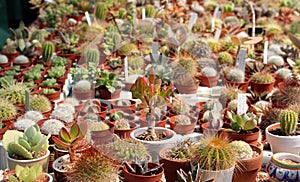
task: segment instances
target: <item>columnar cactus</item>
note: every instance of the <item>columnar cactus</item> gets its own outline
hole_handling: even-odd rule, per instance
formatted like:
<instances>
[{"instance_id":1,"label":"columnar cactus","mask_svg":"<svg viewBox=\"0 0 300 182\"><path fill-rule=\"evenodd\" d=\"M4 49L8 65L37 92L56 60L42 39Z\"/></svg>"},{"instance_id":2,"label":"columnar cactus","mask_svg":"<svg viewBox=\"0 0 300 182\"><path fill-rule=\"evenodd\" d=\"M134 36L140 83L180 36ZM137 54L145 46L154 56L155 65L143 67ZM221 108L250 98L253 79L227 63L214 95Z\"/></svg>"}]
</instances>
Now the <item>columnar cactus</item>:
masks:
<instances>
[{"instance_id":1,"label":"columnar cactus","mask_svg":"<svg viewBox=\"0 0 300 182\"><path fill-rule=\"evenodd\" d=\"M283 132L287 135L291 135L295 133L296 131L298 118L298 114L293 111L289 110L286 110L282 111L279 117L280 125L282 132Z\"/></svg>"},{"instance_id":2,"label":"columnar cactus","mask_svg":"<svg viewBox=\"0 0 300 182\"><path fill-rule=\"evenodd\" d=\"M14 61L16 63L28 63L29 61L28 57L27 57L23 55L20 55L16 57Z\"/></svg>"},{"instance_id":3,"label":"columnar cactus","mask_svg":"<svg viewBox=\"0 0 300 182\"><path fill-rule=\"evenodd\" d=\"M85 56L86 56L86 62L89 63L91 62L95 64L96 65L100 64L99 63L100 58L100 54L99 50L95 47L96 48L90 47L92 48L87 49Z\"/></svg>"},{"instance_id":4,"label":"columnar cactus","mask_svg":"<svg viewBox=\"0 0 300 182\"><path fill-rule=\"evenodd\" d=\"M42 47L42 53L43 61L46 62L50 62L53 54L55 50L55 47L53 43L49 41L48 41L44 43Z\"/></svg>"},{"instance_id":5,"label":"columnar cactus","mask_svg":"<svg viewBox=\"0 0 300 182\"><path fill-rule=\"evenodd\" d=\"M100 20L102 20L106 17L106 13L107 9L106 5L102 3L100 3L96 6L95 13L95 17Z\"/></svg>"}]
</instances>

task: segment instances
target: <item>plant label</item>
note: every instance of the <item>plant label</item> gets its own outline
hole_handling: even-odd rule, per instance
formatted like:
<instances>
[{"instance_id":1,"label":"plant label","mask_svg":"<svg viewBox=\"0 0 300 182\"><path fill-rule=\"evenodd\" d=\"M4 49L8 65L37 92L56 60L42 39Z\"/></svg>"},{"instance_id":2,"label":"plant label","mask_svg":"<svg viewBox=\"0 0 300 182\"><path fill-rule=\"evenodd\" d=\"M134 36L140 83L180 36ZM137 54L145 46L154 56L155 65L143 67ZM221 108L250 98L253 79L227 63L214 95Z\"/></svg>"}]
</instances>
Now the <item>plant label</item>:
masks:
<instances>
[{"instance_id":1,"label":"plant label","mask_svg":"<svg viewBox=\"0 0 300 182\"><path fill-rule=\"evenodd\" d=\"M154 57L155 62L158 55L158 51L159 43L155 41L153 41L152 44L152 54Z\"/></svg>"},{"instance_id":2,"label":"plant label","mask_svg":"<svg viewBox=\"0 0 300 182\"><path fill-rule=\"evenodd\" d=\"M265 41L264 44L263 58L263 63L266 64L267 64L268 60L267 56L268 58L268 41Z\"/></svg>"},{"instance_id":3,"label":"plant label","mask_svg":"<svg viewBox=\"0 0 300 182\"><path fill-rule=\"evenodd\" d=\"M220 27L218 30L217 28L215 35L215 39L219 39L221 35L222 29Z\"/></svg>"},{"instance_id":4,"label":"plant label","mask_svg":"<svg viewBox=\"0 0 300 182\"><path fill-rule=\"evenodd\" d=\"M247 53L247 49L240 49L238 57L238 60L237 65L240 70L245 71L245 64Z\"/></svg>"},{"instance_id":5,"label":"plant label","mask_svg":"<svg viewBox=\"0 0 300 182\"><path fill-rule=\"evenodd\" d=\"M212 20L211 31L214 32L215 28L215 19L218 18L219 18L220 14L219 7L218 4L215 8Z\"/></svg>"},{"instance_id":6,"label":"plant label","mask_svg":"<svg viewBox=\"0 0 300 182\"><path fill-rule=\"evenodd\" d=\"M29 93L26 89L25 92L25 111L29 111L30 110L30 106Z\"/></svg>"},{"instance_id":7,"label":"plant label","mask_svg":"<svg viewBox=\"0 0 300 182\"><path fill-rule=\"evenodd\" d=\"M127 55L124 59L124 68L125 80L129 79L128 78L128 60Z\"/></svg>"},{"instance_id":8,"label":"plant label","mask_svg":"<svg viewBox=\"0 0 300 182\"><path fill-rule=\"evenodd\" d=\"M198 17L197 13L191 12L190 14L189 29L191 30L194 25L196 22Z\"/></svg>"},{"instance_id":9,"label":"plant label","mask_svg":"<svg viewBox=\"0 0 300 182\"><path fill-rule=\"evenodd\" d=\"M85 14L87 21L88 25L91 26L92 22L91 24L91 19L89 14L86 10L85 12Z\"/></svg>"},{"instance_id":10,"label":"plant label","mask_svg":"<svg viewBox=\"0 0 300 182\"><path fill-rule=\"evenodd\" d=\"M145 20L146 16L145 12L145 8L142 8L142 20Z\"/></svg>"},{"instance_id":11,"label":"plant label","mask_svg":"<svg viewBox=\"0 0 300 182\"><path fill-rule=\"evenodd\" d=\"M245 114L247 111L247 107L246 98L247 100L246 94L238 94L238 103L237 110L237 114L242 115L240 114Z\"/></svg>"}]
</instances>

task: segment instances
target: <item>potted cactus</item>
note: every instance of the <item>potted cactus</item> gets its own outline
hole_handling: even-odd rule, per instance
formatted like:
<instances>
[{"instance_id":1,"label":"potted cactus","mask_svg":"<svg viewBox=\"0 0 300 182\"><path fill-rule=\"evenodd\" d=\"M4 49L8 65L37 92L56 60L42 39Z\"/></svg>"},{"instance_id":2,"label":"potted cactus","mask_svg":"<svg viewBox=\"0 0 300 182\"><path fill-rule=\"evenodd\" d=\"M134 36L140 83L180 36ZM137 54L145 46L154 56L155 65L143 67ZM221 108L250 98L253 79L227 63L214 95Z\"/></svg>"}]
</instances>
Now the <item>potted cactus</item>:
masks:
<instances>
[{"instance_id":1,"label":"potted cactus","mask_svg":"<svg viewBox=\"0 0 300 182\"><path fill-rule=\"evenodd\" d=\"M215 68L211 67L205 67L203 68L202 68L199 76L198 77L200 81L200 85L205 86L211 88L209 87L213 87L217 85L219 80L220 75Z\"/></svg>"},{"instance_id":2,"label":"potted cactus","mask_svg":"<svg viewBox=\"0 0 300 182\"><path fill-rule=\"evenodd\" d=\"M168 105L168 113L169 117L171 117L175 115L181 115L179 114L185 115L189 115L191 110L191 106L185 101L180 97L176 96L172 98L172 102L171 105Z\"/></svg>"},{"instance_id":3,"label":"potted cactus","mask_svg":"<svg viewBox=\"0 0 300 182\"><path fill-rule=\"evenodd\" d=\"M91 82L87 80L81 80L77 82L72 89L72 92L75 98L79 100L86 100L94 98L95 92L95 90L93 90Z\"/></svg>"},{"instance_id":4,"label":"potted cactus","mask_svg":"<svg viewBox=\"0 0 300 182\"><path fill-rule=\"evenodd\" d=\"M5 55L0 54L0 66L1 68L5 68L10 66L10 63L7 56Z\"/></svg>"},{"instance_id":5,"label":"potted cactus","mask_svg":"<svg viewBox=\"0 0 300 182\"><path fill-rule=\"evenodd\" d=\"M272 152L274 153L283 152L287 152L299 155L299 145L298 145L300 138L298 132L298 130L299 124L297 124L298 120L298 114L293 111L289 110L283 110L280 115L279 118L280 123L276 123L271 125L266 128L266 137L268 142L270 143Z\"/></svg>"},{"instance_id":6,"label":"potted cactus","mask_svg":"<svg viewBox=\"0 0 300 182\"><path fill-rule=\"evenodd\" d=\"M130 134L133 130L137 128L137 126L135 122L133 121L131 121L125 118L121 118L116 120L114 125L115 125L114 133L115 133L121 138L130 138Z\"/></svg>"},{"instance_id":7,"label":"potted cactus","mask_svg":"<svg viewBox=\"0 0 300 182\"><path fill-rule=\"evenodd\" d=\"M259 93L266 92L270 93L273 89L275 81L275 79L272 75L272 74L265 72L255 72L251 77L250 86L251 84L251 90L252 90Z\"/></svg>"},{"instance_id":8,"label":"potted cactus","mask_svg":"<svg viewBox=\"0 0 300 182\"><path fill-rule=\"evenodd\" d=\"M95 99L91 99L86 101L82 103L82 109L79 113L80 116L87 115L85 114L93 113L97 115L102 118L106 118L107 113L108 109L108 105L104 103L101 103L99 100Z\"/></svg>"},{"instance_id":9,"label":"potted cactus","mask_svg":"<svg viewBox=\"0 0 300 182\"><path fill-rule=\"evenodd\" d=\"M113 109L120 110L129 109L133 111L134 113L136 109L136 101L127 99L118 99L120 100L112 101L111 100L111 105Z\"/></svg>"},{"instance_id":10,"label":"potted cactus","mask_svg":"<svg viewBox=\"0 0 300 182\"><path fill-rule=\"evenodd\" d=\"M16 57L13 63L14 66L20 66L21 68L25 68L30 66L31 64L31 63L28 57L27 57L23 55L20 55Z\"/></svg>"},{"instance_id":11,"label":"potted cactus","mask_svg":"<svg viewBox=\"0 0 300 182\"><path fill-rule=\"evenodd\" d=\"M241 70L237 68L232 68L234 69L230 69L230 70L225 76L225 83L230 86L238 87L241 90L245 92L248 90L248 86L250 81L251 80L245 77L245 73Z\"/></svg>"},{"instance_id":12,"label":"potted cactus","mask_svg":"<svg viewBox=\"0 0 300 182\"><path fill-rule=\"evenodd\" d=\"M120 97L121 87L121 81L118 80L118 75L115 73L111 73L107 70L101 71L100 78L97 78L96 82L96 86L98 91L100 95L100 98L105 99L115 99Z\"/></svg>"},{"instance_id":13,"label":"potted cactus","mask_svg":"<svg viewBox=\"0 0 300 182\"><path fill-rule=\"evenodd\" d=\"M292 75L292 71L290 69L286 68L282 68L278 69L275 73L275 86L279 86L279 83L284 82L284 81L289 79L289 77L290 79Z\"/></svg>"},{"instance_id":14,"label":"potted cactus","mask_svg":"<svg viewBox=\"0 0 300 182\"><path fill-rule=\"evenodd\" d=\"M42 47L42 58L43 62L46 67L50 67L52 63L51 61L52 61L53 54L55 50L55 47L53 43L49 41L48 41L44 43Z\"/></svg>"},{"instance_id":15,"label":"potted cactus","mask_svg":"<svg viewBox=\"0 0 300 182\"><path fill-rule=\"evenodd\" d=\"M42 95L34 95L30 97L30 110L37 111L41 112L44 116L46 118L50 116L52 108L51 103L48 98Z\"/></svg>"},{"instance_id":16,"label":"potted cactus","mask_svg":"<svg viewBox=\"0 0 300 182\"><path fill-rule=\"evenodd\" d=\"M91 135L91 139L93 142L93 144L97 145L101 144L105 144L109 143L113 141L114 128L114 124L108 122L102 121L96 121L94 120L88 124L88 127L90 131Z\"/></svg>"},{"instance_id":17,"label":"potted cactus","mask_svg":"<svg viewBox=\"0 0 300 182\"><path fill-rule=\"evenodd\" d=\"M4 149L9 153L7 157L8 161L8 166L11 170L15 169L16 165L24 166L32 166L36 164L42 166L44 172L48 172L48 167L50 151L48 150L49 144L48 140L50 135L47 136L42 134L38 126L39 125L34 125L27 128L22 132L15 130L8 130L3 136L3 141L2 139Z\"/></svg>"},{"instance_id":18,"label":"potted cactus","mask_svg":"<svg viewBox=\"0 0 300 182\"><path fill-rule=\"evenodd\" d=\"M170 117L169 121L170 123L170 128L173 130L178 134L185 135L193 133L197 122L196 122L197 120L193 117L185 115L178 115Z\"/></svg>"},{"instance_id":19,"label":"potted cactus","mask_svg":"<svg viewBox=\"0 0 300 182\"><path fill-rule=\"evenodd\" d=\"M51 101L59 100L60 99L61 89L59 88L43 88L39 90L35 93L42 95L46 97Z\"/></svg>"},{"instance_id":20,"label":"potted cactus","mask_svg":"<svg viewBox=\"0 0 300 182\"><path fill-rule=\"evenodd\" d=\"M9 38L7 39L6 40L6 45L3 46L2 50L1 54L2 52L2 54L7 56L10 63L12 63L19 54L16 49L17 49L15 41L14 41Z\"/></svg>"}]
</instances>

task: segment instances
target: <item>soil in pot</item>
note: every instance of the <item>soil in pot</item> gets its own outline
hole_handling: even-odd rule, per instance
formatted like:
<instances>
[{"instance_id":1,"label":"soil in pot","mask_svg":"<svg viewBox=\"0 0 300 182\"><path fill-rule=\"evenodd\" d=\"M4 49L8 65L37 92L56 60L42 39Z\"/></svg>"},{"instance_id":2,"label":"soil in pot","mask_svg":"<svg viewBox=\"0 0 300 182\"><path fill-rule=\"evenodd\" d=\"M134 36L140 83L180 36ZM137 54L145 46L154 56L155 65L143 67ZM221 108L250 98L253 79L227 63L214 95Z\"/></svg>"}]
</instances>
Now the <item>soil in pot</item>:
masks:
<instances>
[{"instance_id":1,"label":"soil in pot","mask_svg":"<svg viewBox=\"0 0 300 182\"><path fill-rule=\"evenodd\" d=\"M129 171L125 168L127 167L123 167L124 176L125 180L125 182L160 182L164 171L163 167L161 167L158 174L153 175L149 176L143 175L138 175L128 172ZM148 163L148 168L152 169L158 166L158 164L150 163Z\"/></svg>"},{"instance_id":2,"label":"soil in pot","mask_svg":"<svg viewBox=\"0 0 300 182\"><path fill-rule=\"evenodd\" d=\"M174 116L169 119L170 124L170 128L176 132L178 134L185 135L193 133L197 122L198 121L194 118L190 117L191 121L191 123L189 124L176 124L175 121L175 117L176 117L178 116Z\"/></svg>"}]
</instances>

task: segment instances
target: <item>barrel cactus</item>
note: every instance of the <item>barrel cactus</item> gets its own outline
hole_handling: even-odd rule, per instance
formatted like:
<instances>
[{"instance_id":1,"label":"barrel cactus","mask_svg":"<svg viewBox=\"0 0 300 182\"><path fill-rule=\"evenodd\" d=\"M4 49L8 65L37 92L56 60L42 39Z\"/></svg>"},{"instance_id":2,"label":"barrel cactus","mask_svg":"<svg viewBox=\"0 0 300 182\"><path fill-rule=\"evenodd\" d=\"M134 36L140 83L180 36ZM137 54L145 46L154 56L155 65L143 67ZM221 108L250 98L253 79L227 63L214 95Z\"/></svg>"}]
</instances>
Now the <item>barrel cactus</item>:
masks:
<instances>
[{"instance_id":1,"label":"barrel cactus","mask_svg":"<svg viewBox=\"0 0 300 182\"><path fill-rule=\"evenodd\" d=\"M15 106L10 102L6 101L8 100L2 99L0 97L0 120L6 120L13 119L15 118L17 114L17 110Z\"/></svg>"},{"instance_id":2,"label":"barrel cactus","mask_svg":"<svg viewBox=\"0 0 300 182\"><path fill-rule=\"evenodd\" d=\"M214 68L210 67L206 67L201 70L201 75L204 76L209 77L213 77L217 75L217 72Z\"/></svg>"},{"instance_id":3,"label":"barrel cactus","mask_svg":"<svg viewBox=\"0 0 300 182\"><path fill-rule=\"evenodd\" d=\"M122 119L117 120L115 126L116 129L121 130L125 130L130 129L130 127L129 120L125 118L120 118Z\"/></svg>"},{"instance_id":4,"label":"barrel cactus","mask_svg":"<svg viewBox=\"0 0 300 182\"><path fill-rule=\"evenodd\" d=\"M43 113L44 112L50 111L51 109L51 103L48 98L42 95L35 95L30 98L30 110L38 111Z\"/></svg>"},{"instance_id":5,"label":"barrel cactus","mask_svg":"<svg viewBox=\"0 0 300 182\"><path fill-rule=\"evenodd\" d=\"M268 64L275 65L276 66L280 66L284 65L284 60L281 56L275 55L274 55L268 58Z\"/></svg>"},{"instance_id":6,"label":"barrel cactus","mask_svg":"<svg viewBox=\"0 0 300 182\"><path fill-rule=\"evenodd\" d=\"M14 61L16 63L28 63L29 61L28 57L27 57L23 55L20 55L16 57Z\"/></svg>"},{"instance_id":7,"label":"barrel cactus","mask_svg":"<svg viewBox=\"0 0 300 182\"><path fill-rule=\"evenodd\" d=\"M191 118L185 115L176 115L174 120L176 124L182 125L186 125L191 124Z\"/></svg>"},{"instance_id":8,"label":"barrel cactus","mask_svg":"<svg viewBox=\"0 0 300 182\"><path fill-rule=\"evenodd\" d=\"M6 55L0 55L0 63L8 63L8 59Z\"/></svg>"},{"instance_id":9,"label":"barrel cactus","mask_svg":"<svg viewBox=\"0 0 300 182\"><path fill-rule=\"evenodd\" d=\"M244 82L245 78L245 73L241 70L237 68L230 70L228 74L226 76L227 79L232 82Z\"/></svg>"},{"instance_id":10,"label":"barrel cactus","mask_svg":"<svg viewBox=\"0 0 300 182\"><path fill-rule=\"evenodd\" d=\"M15 122L14 123L14 128L20 131L20 130L24 130L29 127L36 124L35 121L29 119L23 118L25 119L19 119Z\"/></svg>"},{"instance_id":11,"label":"barrel cactus","mask_svg":"<svg viewBox=\"0 0 300 182\"><path fill-rule=\"evenodd\" d=\"M218 57L218 60L220 64L233 64L233 58L231 54L227 52L221 52Z\"/></svg>"},{"instance_id":12,"label":"barrel cactus","mask_svg":"<svg viewBox=\"0 0 300 182\"><path fill-rule=\"evenodd\" d=\"M100 54L99 50L95 47L95 48L93 47L89 47L91 48L88 48L85 54L86 58L86 62L89 63L91 62L95 64L96 65L98 65L100 60Z\"/></svg>"},{"instance_id":13,"label":"barrel cactus","mask_svg":"<svg viewBox=\"0 0 300 182\"><path fill-rule=\"evenodd\" d=\"M67 109L63 108L61 108L57 109L53 110L53 111L50 116L50 118L54 119L58 119L64 121L68 123L72 122L74 119L73 113L69 112Z\"/></svg>"},{"instance_id":14,"label":"barrel cactus","mask_svg":"<svg viewBox=\"0 0 300 182\"><path fill-rule=\"evenodd\" d=\"M298 115L296 112L289 110L283 110L280 115L279 118L280 123L280 127L282 131L283 132L287 135L293 135L296 131L297 127Z\"/></svg>"},{"instance_id":15,"label":"barrel cactus","mask_svg":"<svg viewBox=\"0 0 300 182\"><path fill-rule=\"evenodd\" d=\"M19 82L17 83L12 84L5 86L4 85L4 90L0 92L0 97L4 98L5 99L14 104L20 105L25 104L25 92L26 90L29 91L23 83Z\"/></svg>"},{"instance_id":16,"label":"barrel cactus","mask_svg":"<svg viewBox=\"0 0 300 182\"><path fill-rule=\"evenodd\" d=\"M238 158L241 159L248 159L252 158L253 154L253 151L250 145L247 143L243 141L234 141L230 143L232 144L231 145L237 153Z\"/></svg>"},{"instance_id":17,"label":"barrel cactus","mask_svg":"<svg viewBox=\"0 0 300 182\"><path fill-rule=\"evenodd\" d=\"M107 9L106 5L102 3L101 3L97 4L97 5L95 9L95 17L100 20L102 20L106 17L106 13Z\"/></svg>"},{"instance_id":18,"label":"barrel cactus","mask_svg":"<svg viewBox=\"0 0 300 182\"><path fill-rule=\"evenodd\" d=\"M107 130L109 129L109 125L105 124L107 123L101 122L91 122L93 123L89 123L89 127L90 131L98 131Z\"/></svg>"},{"instance_id":19,"label":"barrel cactus","mask_svg":"<svg viewBox=\"0 0 300 182\"><path fill-rule=\"evenodd\" d=\"M80 80L80 81L76 83L74 87L75 87L77 91L90 91L91 87L91 83L87 80Z\"/></svg>"},{"instance_id":20,"label":"barrel cactus","mask_svg":"<svg viewBox=\"0 0 300 182\"><path fill-rule=\"evenodd\" d=\"M44 43L42 47L42 53L43 61L46 62L50 62L52 58L52 56L55 50L55 47L53 43L49 41L48 41Z\"/></svg>"},{"instance_id":21,"label":"barrel cactus","mask_svg":"<svg viewBox=\"0 0 300 182\"><path fill-rule=\"evenodd\" d=\"M28 111L24 114L24 118L27 119L34 121L35 121L35 122L44 118L41 112L37 111L35 111L31 110L33 111Z\"/></svg>"}]
</instances>

